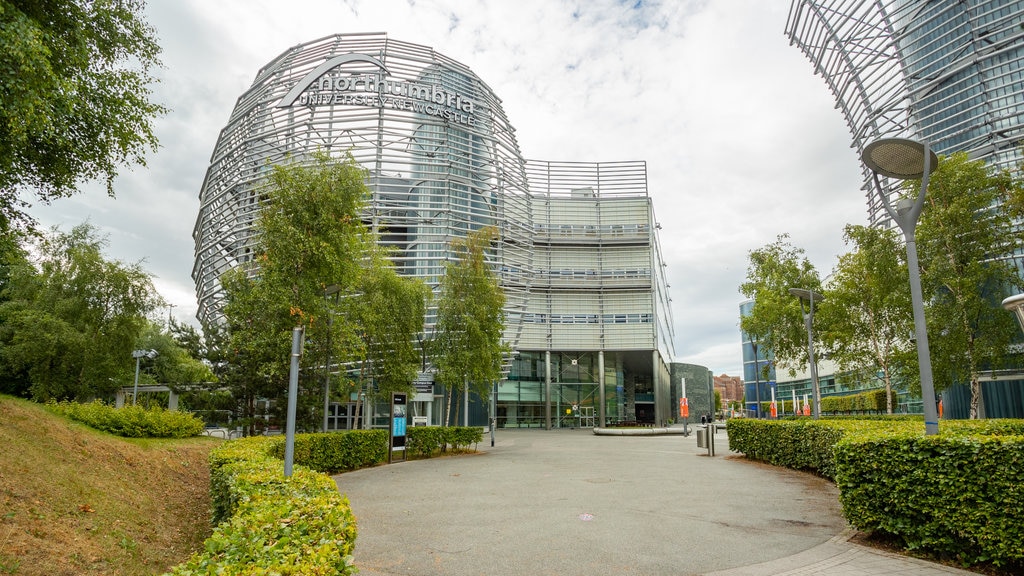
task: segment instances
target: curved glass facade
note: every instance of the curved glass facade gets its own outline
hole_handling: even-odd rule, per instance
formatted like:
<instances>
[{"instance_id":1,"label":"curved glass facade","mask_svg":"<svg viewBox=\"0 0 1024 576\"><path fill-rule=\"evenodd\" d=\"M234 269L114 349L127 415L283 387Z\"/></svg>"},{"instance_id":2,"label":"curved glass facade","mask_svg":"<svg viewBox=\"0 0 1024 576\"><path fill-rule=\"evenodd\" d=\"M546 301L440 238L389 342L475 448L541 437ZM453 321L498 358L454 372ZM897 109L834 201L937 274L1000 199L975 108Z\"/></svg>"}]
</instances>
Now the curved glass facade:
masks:
<instances>
[{"instance_id":1,"label":"curved glass facade","mask_svg":"<svg viewBox=\"0 0 1024 576\"><path fill-rule=\"evenodd\" d=\"M194 271L201 322L216 321L221 306L220 275L252 257L252 230L268 165L297 160L317 150L339 155L350 153L370 174L368 185L372 194L366 218L384 243L394 248L394 259L400 273L422 278L435 288L448 256L448 241L486 225L501 225L502 237L497 258L512 265L500 267L503 277L527 268L528 204L524 165L512 128L493 92L466 67L426 47L395 41L382 34L332 36L291 48L259 71L251 88L240 97L216 145L200 194L200 208L194 232L196 256ZM506 278L509 312L521 312L525 301L523 281Z\"/></svg>"},{"instance_id":2,"label":"curved glass facade","mask_svg":"<svg viewBox=\"0 0 1024 576\"><path fill-rule=\"evenodd\" d=\"M193 273L199 305L198 318L204 323L218 322L223 296L218 278L225 272L254 258L253 225L262 201L269 165L301 161L317 150L340 156L349 153L367 172L371 197L364 217L391 252L400 274L421 278L436 289L449 257L449 242L488 224L501 230L491 262L506 293L506 343L519 354L509 362L510 376L499 384L495 410L499 424L557 426L586 414L594 424L616 419L661 422L671 417L668 364L674 349L667 279L643 162L557 162L524 160L499 98L467 67L424 46L401 42L379 33L335 35L290 48L259 71L252 86L240 97L217 142L200 193L200 208L193 234L196 248ZM432 315L428 312L426 330L432 329Z\"/></svg>"},{"instance_id":3,"label":"curved glass facade","mask_svg":"<svg viewBox=\"0 0 1024 576\"><path fill-rule=\"evenodd\" d=\"M853 145L860 154L867 143L885 136L906 136L926 141L941 155L963 150L997 168L1016 168L1021 162L1024 124L1024 0L967 0L955 2L924 2L905 0L793 0L785 33L805 54L831 89L853 135ZM884 225L889 217L871 187L871 172L863 167L870 223Z\"/></svg>"}]
</instances>

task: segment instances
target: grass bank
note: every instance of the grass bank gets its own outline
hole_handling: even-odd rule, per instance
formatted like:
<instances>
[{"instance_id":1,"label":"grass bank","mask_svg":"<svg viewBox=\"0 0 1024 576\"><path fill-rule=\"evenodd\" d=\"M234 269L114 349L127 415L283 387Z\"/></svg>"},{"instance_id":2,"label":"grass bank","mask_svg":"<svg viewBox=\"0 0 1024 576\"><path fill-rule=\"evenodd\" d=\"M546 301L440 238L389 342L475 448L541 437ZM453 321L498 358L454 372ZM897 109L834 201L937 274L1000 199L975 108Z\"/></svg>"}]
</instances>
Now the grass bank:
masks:
<instances>
[{"instance_id":1,"label":"grass bank","mask_svg":"<svg viewBox=\"0 0 1024 576\"><path fill-rule=\"evenodd\" d=\"M210 534L209 452L221 442L207 437L178 440L126 439L97 431L50 412L40 405L0 395L0 575L147 575L161 573L190 557Z\"/></svg>"}]
</instances>

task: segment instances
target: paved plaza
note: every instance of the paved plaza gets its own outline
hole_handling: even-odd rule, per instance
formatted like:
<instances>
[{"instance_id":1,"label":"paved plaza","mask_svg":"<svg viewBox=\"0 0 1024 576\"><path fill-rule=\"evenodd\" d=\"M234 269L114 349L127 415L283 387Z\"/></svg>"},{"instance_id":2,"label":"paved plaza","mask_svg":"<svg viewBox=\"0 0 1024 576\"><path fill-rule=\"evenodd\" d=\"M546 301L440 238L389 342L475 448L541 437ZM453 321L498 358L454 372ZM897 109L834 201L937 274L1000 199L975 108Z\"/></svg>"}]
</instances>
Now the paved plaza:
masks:
<instances>
[{"instance_id":1,"label":"paved plaza","mask_svg":"<svg viewBox=\"0 0 1024 576\"><path fill-rule=\"evenodd\" d=\"M340 491L348 496L359 523L355 557L362 576L575 575L687 575L744 576L817 574L843 576L891 574L921 576L972 573L852 544L832 483L813 475L751 462L728 451L726 433L718 432L716 457L697 447L696 436L596 436L589 430L555 430L498 430L493 448L488 434L476 454L403 462L335 476Z\"/></svg>"}]
</instances>

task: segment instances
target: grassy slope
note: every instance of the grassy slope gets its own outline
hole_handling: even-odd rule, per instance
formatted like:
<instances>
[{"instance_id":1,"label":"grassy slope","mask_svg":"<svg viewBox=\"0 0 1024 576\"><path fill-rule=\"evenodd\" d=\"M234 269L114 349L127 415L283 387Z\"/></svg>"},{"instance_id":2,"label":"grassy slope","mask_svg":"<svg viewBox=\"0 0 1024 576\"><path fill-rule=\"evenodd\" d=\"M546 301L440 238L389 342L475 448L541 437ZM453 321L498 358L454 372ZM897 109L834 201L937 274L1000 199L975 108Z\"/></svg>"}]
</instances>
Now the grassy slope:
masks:
<instances>
[{"instance_id":1,"label":"grassy slope","mask_svg":"<svg viewBox=\"0 0 1024 576\"><path fill-rule=\"evenodd\" d=\"M181 440L128 440L102 433L47 412L42 406L0 395L0 574L60 576L66 574L159 574L189 557L209 534L208 452L219 442L206 437Z\"/></svg>"}]
</instances>

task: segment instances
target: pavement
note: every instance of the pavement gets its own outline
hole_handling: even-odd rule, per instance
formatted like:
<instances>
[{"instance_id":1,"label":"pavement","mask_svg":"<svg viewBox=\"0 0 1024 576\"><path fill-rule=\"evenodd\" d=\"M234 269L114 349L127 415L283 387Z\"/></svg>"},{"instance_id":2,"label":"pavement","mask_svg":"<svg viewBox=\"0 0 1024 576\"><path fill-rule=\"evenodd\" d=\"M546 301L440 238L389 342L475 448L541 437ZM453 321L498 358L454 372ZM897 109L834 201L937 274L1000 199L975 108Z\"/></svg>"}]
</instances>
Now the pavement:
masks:
<instances>
[{"instance_id":1,"label":"pavement","mask_svg":"<svg viewBox=\"0 0 1024 576\"><path fill-rule=\"evenodd\" d=\"M354 559L362 576L577 575L693 575L734 576L800 575L857 576L883 575L932 576L974 573L862 546L851 540L856 533L843 520L835 485L814 475L760 464L728 451L725 431L716 433L716 457L697 447L696 435L598 436L589 430L497 430L493 448L487 433L477 453L396 463L335 476L340 491L349 498L359 526Z\"/></svg>"}]
</instances>

